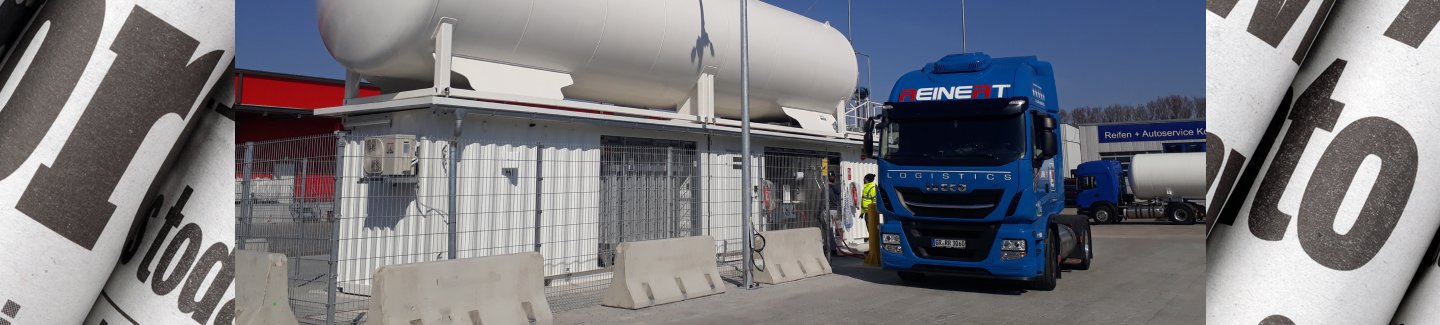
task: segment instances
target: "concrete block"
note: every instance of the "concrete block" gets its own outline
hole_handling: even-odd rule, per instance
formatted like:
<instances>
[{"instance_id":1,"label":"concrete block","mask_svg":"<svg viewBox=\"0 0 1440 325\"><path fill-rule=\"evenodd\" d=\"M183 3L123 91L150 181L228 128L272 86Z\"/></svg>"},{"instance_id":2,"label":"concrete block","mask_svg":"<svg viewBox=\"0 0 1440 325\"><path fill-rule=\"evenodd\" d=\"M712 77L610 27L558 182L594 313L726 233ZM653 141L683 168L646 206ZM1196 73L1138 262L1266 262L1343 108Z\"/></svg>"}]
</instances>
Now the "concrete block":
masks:
<instances>
[{"instance_id":1,"label":"concrete block","mask_svg":"<svg viewBox=\"0 0 1440 325\"><path fill-rule=\"evenodd\" d=\"M690 237L622 243L617 247L616 264L610 286L602 300L602 305L630 309L637 309L726 292L726 286L719 274L719 269L716 262L714 238L707 236Z\"/></svg>"},{"instance_id":2,"label":"concrete block","mask_svg":"<svg viewBox=\"0 0 1440 325\"><path fill-rule=\"evenodd\" d=\"M543 257L538 251L513 254L409 264L383 266L376 270L373 282L373 296L369 306L368 320L374 324L403 324L420 325L457 324L530 324L532 320L537 324L551 324L553 315L543 291Z\"/></svg>"},{"instance_id":3,"label":"concrete block","mask_svg":"<svg viewBox=\"0 0 1440 325\"><path fill-rule=\"evenodd\" d=\"M757 253L757 264L763 263L763 270L757 270L754 274L756 282L768 284L775 284L832 273L832 269L825 255L821 229L813 227L796 229L759 232L764 238L765 244L762 251Z\"/></svg>"},{"instance_id":4,"label":"concrete block","mask_svg":"<svg viewBox=\"0 0 1440 325\"><path fill-rule=\"evenodd\" d=\"M235 262L236 316L235 323L240 325L261 324L297 324L298 322L290 307L287 277L287 258L282 254L257 251L241 250L234 253Z\"/></svg>"}]
</instances>

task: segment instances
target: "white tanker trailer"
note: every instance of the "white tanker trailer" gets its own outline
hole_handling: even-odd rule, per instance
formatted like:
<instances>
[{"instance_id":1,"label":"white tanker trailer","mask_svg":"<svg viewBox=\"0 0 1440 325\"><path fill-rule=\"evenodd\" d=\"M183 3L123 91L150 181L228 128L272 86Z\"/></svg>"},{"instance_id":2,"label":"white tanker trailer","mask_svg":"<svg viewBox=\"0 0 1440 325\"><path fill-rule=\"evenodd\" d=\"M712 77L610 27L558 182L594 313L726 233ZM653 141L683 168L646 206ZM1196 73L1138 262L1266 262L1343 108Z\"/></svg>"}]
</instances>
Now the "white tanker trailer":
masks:
<instances>
[{"instance_id":1,"label":"white tanker trailer","mask_svg":"<svg viewBox=\"0 0 1440 325\"><path fill-rule=\"evenodd\" d=\"M1079 165L1074 172L1078 189L1075 200L1080 212L1089 215L1098 223L1114 223L1127 219L1156 219L1182 224L1192 224L1204 216L1205 176L1204 153L1169 153L1165 154L1139 154L1132 157L1128 175L1122 171L1122 163L1112 160L1105 160L1086 162Z\"/></svg>"},{"instance_id":2,"label":"white tanker trailer","mask_svg":"<svg viewBox=\"0 0 1440 325\"><path fill-rule=\"evenodd\" d=\"M740 117L739 0L636 0L622 1L566 0L536 1L502 0L459 1L455 0L320 0L317 7L323 43L338 62L388 93L431 87L434 73L437 26L447 22L453 26L453 69L458 87L492 92L572 99L651 109L677 109L684 113L703 74L714 75L714 116L735 119ZM757 121L813 121L818 118L832 124L856 85L857 67L855 53L846 38L831 26L759 1L750 1L751 118Z\"/></svg>"}]
</instances>

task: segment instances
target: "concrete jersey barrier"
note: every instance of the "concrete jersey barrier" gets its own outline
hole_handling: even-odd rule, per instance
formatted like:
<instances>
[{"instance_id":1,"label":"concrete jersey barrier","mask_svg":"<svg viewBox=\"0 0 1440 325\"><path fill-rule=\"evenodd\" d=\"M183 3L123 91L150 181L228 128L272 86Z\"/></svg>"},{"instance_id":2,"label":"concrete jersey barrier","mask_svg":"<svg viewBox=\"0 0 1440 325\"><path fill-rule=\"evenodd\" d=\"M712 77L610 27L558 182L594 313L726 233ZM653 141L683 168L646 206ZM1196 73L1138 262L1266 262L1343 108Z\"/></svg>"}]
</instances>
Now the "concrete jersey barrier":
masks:
<instances>
[{"instance_id":1,"label":"concrete jersey barrier","mask_svg":"<svg viewBox=\"0 0 1440 325\"><path fill-rule=\"evenodd\" d=\"M532 320L537 324L550 324L553 320L553 314L543 292L543 257L538 251L513 254L409 264L382 266L375 273L372 300L369 305L368 321L372 324L530 324Z\"/></svg>"},{"instance_id":2,"label":"concrete jersey barrier","mask_svg":"<svg viewBox=\"0 0 1440 325\"><path fill-rule=\"evenodd\" d=\"M754 272L757 283L774 284L833 273L831 267L825 256L823 243L820 228L807 228L773 231L767 231L759 233L764 237L765 246L757 255L763 262L763 267Z\"/></svg>"},{"instance_id":3,"label":"concrete jersey barrier","mask_svg":"<svg viewBox=\"0 0 1440 325\"><path fill-rule=\"evenodd\" d=\"M723 293L726 289L715 260L715 246L713 238L708 236L691 237L621 243L617 248L616 264L610 286L602 301L605 306L633 309L637 309L699 297Z\"/></svg>"},{"instance_id":4,"label":"concrete jersey barrier","mask_svg":"<svg viewBox=\"0 0 1440 325\"><path fill-rule=\"evenodd\" d=\"M236 308L237 317L235 323L241 325L258 324L270 324L285 325L298 323L289 304L287 269L287 259L283 254L241 250L234 253L235 270Z\"/></svg>"}]
</instances>

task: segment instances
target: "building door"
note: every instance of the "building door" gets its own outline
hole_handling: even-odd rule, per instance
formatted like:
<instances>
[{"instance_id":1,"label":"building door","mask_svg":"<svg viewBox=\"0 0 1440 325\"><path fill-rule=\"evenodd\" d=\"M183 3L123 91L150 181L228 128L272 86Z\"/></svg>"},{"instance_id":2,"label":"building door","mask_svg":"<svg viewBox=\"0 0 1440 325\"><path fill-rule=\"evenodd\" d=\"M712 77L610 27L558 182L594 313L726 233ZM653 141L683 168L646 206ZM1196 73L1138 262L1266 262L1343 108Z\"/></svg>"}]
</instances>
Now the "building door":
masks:
<instances>
[{"instance_id":1,"label":"building door","mask_svg":"<svg viewBox=\"0 0 1440 325\"><path fill-rule=\"evenodd\" d=\"M613 265L615 247L622 242L682 237L700 233L698 161L695 142L671 140L602 136L600 175L599 263L602 267Z\"/></svg>"}]
</instances>

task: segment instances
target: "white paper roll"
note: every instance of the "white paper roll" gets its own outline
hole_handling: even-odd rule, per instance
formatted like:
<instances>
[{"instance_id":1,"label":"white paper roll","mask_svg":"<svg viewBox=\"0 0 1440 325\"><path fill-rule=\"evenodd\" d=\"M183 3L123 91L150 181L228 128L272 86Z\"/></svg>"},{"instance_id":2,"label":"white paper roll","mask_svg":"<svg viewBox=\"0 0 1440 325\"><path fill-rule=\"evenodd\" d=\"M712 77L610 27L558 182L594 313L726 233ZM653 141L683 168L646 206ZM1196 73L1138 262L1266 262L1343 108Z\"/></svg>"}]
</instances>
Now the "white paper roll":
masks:
<instances>
[{"instance_id":1,"label":"white paper roll","mask_svg":"<svg viewBox=\"0 0 1440 325\"><path fill-rule=\"evenodd\" d=\"M103 1L47 1L35 15L0 75L0 248L0 304L12 305L17 312L0 317L14 324L77 324L85 320L123 252L137 216L144 214L154 194L163 191L161 184L187 136L202 127L198 113L216 81L223 79L234 54L234 2L226 0L182 1L140 0L111 0ZM233 222L201 224L207 240L222 237L226 243L233 241ZM233 172L214 170L215 182L233 182ZM198 215L207 218L233 218L233 211L221 209L226 214ZM228 189L204 200L221 200L234 189Z\"/></svg>"},{"instance_id":2,"label":"white paper roll","mask_svg":"<svg viewBox=\"0 0 1440 325\"><path fill-rule=\"evenodd\" d=\"M1325 23L1324 31L1293 81L1294 103L1276 140L1276 151L1268 156L1247 199L1226 204L1241 204L1231 226L1218 221L1208 239L1207 322L1218 324L1382 324L1390 321L1440 223L1440 176L1440 149L1432 145L1440 142L1440 91L1440 40L1430 34L1440 14L1421 1L1356 1L1337 6ZM1229 110L1212 110L1208 122L1218 126L1228 123L1218 117ZM1212 100L1226 95L1210 93Z\"/></svg>"},{"instance_id":3,"label":"white paper roll","mask_svg":"<svg viewBox=\"0 0 1440 325\"><path fill-rule=\"evenodd\" d=\"M1280 6L1281 1L1257 0L1207 0L1206 23L1206 99L1209 104L1206 118L1208 155L1207 160L1206 200L1209 204L1207 216L1219 215L1236 179L1240 177L1244 168L1255 156L1255 152L1312 44L1330 10L1333 0L1293 1ZM1206 218L1211 225L1216 218Z\"/></svg>"}]
</instances>

